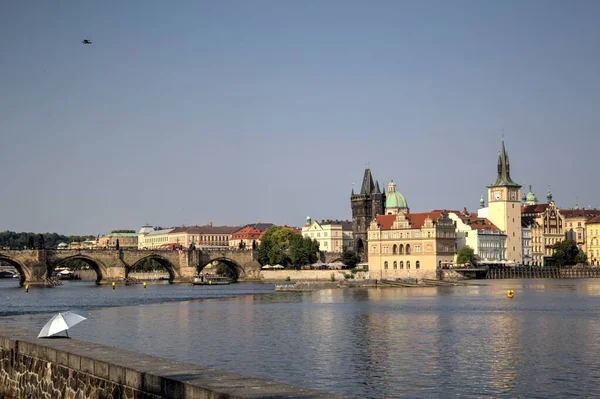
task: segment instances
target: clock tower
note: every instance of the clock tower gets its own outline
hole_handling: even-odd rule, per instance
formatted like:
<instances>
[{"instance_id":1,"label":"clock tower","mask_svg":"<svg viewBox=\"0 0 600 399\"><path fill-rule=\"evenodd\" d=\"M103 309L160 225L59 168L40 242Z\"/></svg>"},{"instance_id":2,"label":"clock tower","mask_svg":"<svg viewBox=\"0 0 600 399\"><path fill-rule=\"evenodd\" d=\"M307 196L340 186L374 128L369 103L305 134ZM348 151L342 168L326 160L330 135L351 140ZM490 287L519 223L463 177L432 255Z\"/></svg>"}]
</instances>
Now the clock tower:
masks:
<instances>
[{"instance_id":1,"label":"clock tower","mask_svg":"<svg viewBox=\"0 0 600 399\"><path fill-rule=\"evenodd\" d=\"M488 198L489 204L488 219L507 235L506 241L505 256L507 261L513 261L518 264L522 264L522 246L520 190L521 186L513 181L510 176L510 165L503 138L500 153L498 157L497 177L494 183L488 186Z\"/></svg>"}]
</instances>

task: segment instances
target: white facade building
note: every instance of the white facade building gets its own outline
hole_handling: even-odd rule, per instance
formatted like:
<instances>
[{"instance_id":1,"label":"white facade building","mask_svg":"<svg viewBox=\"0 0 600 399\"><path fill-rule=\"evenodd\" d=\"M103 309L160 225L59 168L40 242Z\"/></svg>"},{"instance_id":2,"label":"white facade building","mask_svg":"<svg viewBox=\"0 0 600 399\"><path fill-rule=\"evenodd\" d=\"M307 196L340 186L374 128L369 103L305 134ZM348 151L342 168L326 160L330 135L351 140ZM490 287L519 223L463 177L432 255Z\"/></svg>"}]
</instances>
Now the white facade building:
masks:
<instances>
[{"instance_id":1,"label":"white facade building","mask_svg":"<svg viewBox=\"0 0 600 399\"><path fill-rule=\"evenodd\" d=\"M482 218L477 214L469 214L466 210L461 213L453 212L449 212L449 217L456 223L457 247L457 253L466 245L472 248L480 263L501 263L505 261L506 234L500 230L492 223L488 219Z\"/></svg>"}]
</instances>

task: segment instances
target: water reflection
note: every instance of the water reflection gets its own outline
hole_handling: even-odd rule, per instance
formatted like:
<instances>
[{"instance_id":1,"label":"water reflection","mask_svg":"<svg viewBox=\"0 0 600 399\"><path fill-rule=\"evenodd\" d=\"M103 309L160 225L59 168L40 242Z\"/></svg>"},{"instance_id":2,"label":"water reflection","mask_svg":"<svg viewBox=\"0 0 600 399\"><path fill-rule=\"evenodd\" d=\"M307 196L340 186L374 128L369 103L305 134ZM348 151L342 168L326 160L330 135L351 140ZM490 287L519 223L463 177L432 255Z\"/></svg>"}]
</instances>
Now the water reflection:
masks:
<instances>
[{"instance_id":1,"label":"water reflection","mask_svg":"<svg viewBox=\"0 0 600 399\"><path fill-rule=\"evenodd\" d=\"M600 311L596 301L600 286L595 280L496 280L481 286L431 288L326 290L308 293L273 293L260 286L234 286L227 291L209 290L200 291L180 286L155 286L151 296L141 290L87 291L79 297L75 291L47 290L25 298L21 292L5 291L18 309L30 309L37 305L49 311L69 303L69 295L96 306L110 306L120 301L137 306L96 309L90 312L89 320L79 325L72 335L92 341L289 383L363 398L483 396L500 397L589 397L599 395L600 360L596 355L600 349ZM2 320L33 329L40 328L47 315L10 316ZM515 299L506 299L506 289L515 290ZM177 302L152 304L161 299ZM17 311L9 306L4 312Z\"/></svg>"}]
</instances>

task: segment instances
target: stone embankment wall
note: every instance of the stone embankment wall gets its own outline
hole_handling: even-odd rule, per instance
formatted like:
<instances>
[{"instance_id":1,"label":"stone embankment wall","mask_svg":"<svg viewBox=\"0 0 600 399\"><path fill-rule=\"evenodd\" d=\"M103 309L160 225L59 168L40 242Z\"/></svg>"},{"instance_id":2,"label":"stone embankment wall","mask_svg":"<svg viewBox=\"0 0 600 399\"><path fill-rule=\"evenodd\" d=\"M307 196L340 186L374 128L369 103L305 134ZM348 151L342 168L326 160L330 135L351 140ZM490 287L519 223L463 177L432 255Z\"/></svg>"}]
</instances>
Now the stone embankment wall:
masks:
<instances>
[{"instance_id":1,"label":"stone embankment wall","mask_svg":"<svg viewBox=\"0 0 600 399\"><path fill-rule=\"evenodd\" d=\"M260 280L273 282L296 281L331 281L331 276L333 272L335 281L345 280L345 274L353 274L348 270L260 270ZM354 279L369 279L369 275L368 272L358 272L354 275Z\"/></svg>"},{"instance_id":2,"label":"stone embankment wall","mask_svg":"<svg viewBox=\"0 0 600 399\"><path fill-rule=\"evenodd\" d=\"M125 398L148 399L169 398L206 399L286 397L294 398L335 398L339 396L311 390L298 388L264 379L249 377L195 365L187 364L71 339L37 339L36 334L8 327L0 327L0 398L12 399L23 398L46 398L50 399L75 398Z\"/></svg>"}]
</instances>

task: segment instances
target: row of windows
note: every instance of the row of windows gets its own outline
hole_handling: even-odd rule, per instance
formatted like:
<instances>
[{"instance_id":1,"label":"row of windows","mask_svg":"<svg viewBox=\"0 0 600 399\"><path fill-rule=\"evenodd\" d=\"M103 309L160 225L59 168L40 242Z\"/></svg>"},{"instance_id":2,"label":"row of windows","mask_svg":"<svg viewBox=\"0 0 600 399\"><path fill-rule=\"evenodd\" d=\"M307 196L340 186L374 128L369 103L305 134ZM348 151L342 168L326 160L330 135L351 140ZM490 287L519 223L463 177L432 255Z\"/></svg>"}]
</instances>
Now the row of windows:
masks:
<instances>
[{"instance_id":1,"label":"row of windows","mask_svg":"<svg viewBox=\"0 0 600 399\"><path fill-rule=\"evenodd\" d=\"M400 269L404 269L404 262L402 261L399 262L395 261L393 263L393 268L394 270L398 269L398 265ZM415 263L415 267L416 269L420 269L420 261L416 261ZM388 270L388 263L386 260L384 263L384 269L387 270ZM410 261L406 261L406 269L410 269Z\"/></svg>"},{"instance_id":2,"label":"row of windows","mask_svg":"<svg viewBox=\"0 0 600 399\"><path fill-rule=\"evenodd\" d=\"M421 238L422 236L420 231L409 231L404 233L400 232L401 233L382 233L381 235L382 239L409 238ZM435 237L438 238L455 238L456 236L455 231L437 231L436 230L437 234L432 234L431 232L427 232L427 238ZM370 237L377 240L377 232Z\"/></svg>"}]
</instances>

